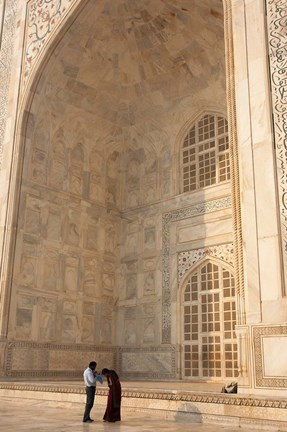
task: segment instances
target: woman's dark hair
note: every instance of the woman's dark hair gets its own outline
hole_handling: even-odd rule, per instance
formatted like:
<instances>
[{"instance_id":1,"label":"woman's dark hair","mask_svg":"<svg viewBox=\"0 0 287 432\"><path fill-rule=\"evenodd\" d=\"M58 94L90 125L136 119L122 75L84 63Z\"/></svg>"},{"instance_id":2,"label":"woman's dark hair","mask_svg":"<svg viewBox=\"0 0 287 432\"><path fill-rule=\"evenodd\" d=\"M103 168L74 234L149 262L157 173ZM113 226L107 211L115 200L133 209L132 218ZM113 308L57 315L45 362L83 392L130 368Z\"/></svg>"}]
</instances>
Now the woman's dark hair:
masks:
<instances>
[{"instance_id":1,"label":"woman's dark hair","mask_svg":"<svg viewBox=\"0 0 287 432\"><path fill-rule=\"evenodd\" d=\"M105 374L109 373L109 369L106 368L102 369L102 370L101 374L103 375L107 375Z\"/></svg>"},{"instance_id":2,"label":"woman's dark hair","mask_svg":"<svg viewBox=\"0 0 287 432\"><path fill-rule=\"evenodd\" d=\"M89 368L93 370L95 370L95 369L97 365L97 363L95 361L91 361L89 364Z\"/></svg>"}]
</instances>

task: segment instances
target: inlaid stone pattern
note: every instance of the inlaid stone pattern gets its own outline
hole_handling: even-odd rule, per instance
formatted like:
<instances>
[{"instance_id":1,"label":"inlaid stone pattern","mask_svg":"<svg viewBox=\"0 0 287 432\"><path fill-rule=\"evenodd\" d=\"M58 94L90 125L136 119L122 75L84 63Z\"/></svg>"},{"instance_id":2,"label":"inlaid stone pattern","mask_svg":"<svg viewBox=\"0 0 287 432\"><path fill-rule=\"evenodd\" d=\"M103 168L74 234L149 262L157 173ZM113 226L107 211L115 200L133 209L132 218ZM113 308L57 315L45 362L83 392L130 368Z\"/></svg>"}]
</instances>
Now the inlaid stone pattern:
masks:
<instances>
[{"instance_id":1,"label":"inlaid stone pattern","mask_svg":"<svg viewBox=\"0 0 287 432\"><path fill-rule=\"evenodd\" d=\"M0 61L0 83L1 81L0 90L0 169L2 168L3 158L3 143L6 125L7 117L8 91L10 82L12 61L14 42L15 38L14 37L16 25L16 15L17 5L19 0L12 0L5 3L4 15L3 16L3 31L1 40ZM0 8L0 19L2 18L1 14L2 10Z\"/></svg>"},{"instance_id":2,"label":"inlaid stone pattern","mask_svg":"<svg viewBox=\"0 0 287 432\"><path fill-rule=\"evenodd\" d=\"M23 76L23 86L25 86L29 75L41 52L56 28L68 13L70 8L78 0L30 0L27 5L27 16L26 33L24 53Z\"/></svg>"},{"instance_id":3,"label":"inlaid stone pattern","mask_svg":"<svg viewBox=\"0 0 287 432\"><path fill-rule=\"evenodd\" d=\"M226 262L233 266L233 244L222 244L224 245L219 245L206 248L202 248L194 250L178 253L178 282L180 283L190 269L199 261L205 258L211 257L210 258L214 257Z\"/></svg>"},{"instance_id":4,"label":"inlaid stone pattern","mask_svg":"<svg viewBox=\"0 0 287 432\"><path fill-rule=\"evenodd\" d=\"M279 205L280 210L282 243L284 267L285 279L285 286L287 286L287 193L287 161L286 157L287 139L287 118L285 114L287 109L287 83L286 79L287 69L287 28L286 24L287 20L287 0L276 1L274 0L265 0L266 4L268 27L268 39L271 85L275 140L275 145L278 175Z\"/></svg>"}]
</instances>

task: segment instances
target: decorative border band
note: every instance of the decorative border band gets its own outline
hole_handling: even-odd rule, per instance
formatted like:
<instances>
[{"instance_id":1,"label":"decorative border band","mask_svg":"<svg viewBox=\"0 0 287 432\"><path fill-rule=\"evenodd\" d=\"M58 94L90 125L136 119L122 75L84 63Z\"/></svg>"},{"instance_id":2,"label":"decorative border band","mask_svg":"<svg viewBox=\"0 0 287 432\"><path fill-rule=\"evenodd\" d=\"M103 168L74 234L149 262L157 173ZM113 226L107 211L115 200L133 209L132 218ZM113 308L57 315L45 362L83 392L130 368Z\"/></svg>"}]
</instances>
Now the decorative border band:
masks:
<instances>
[{"instance_id":1,"label":"decorative border band","mask_svg":"<svg viewBox=\"0 0 287 432\"><path fill-rule=\"evenodd\" d=\"M201 392L200 393L196 392L167 391L160 391L133 389L123 389L122 394L123 398L149 399L153 399L184 402L215 404L262 408L272 408L287 409L287 401L284 399L271 399L241 396L236 394L234 395L230 394L226 395L222 394L213 394ZM60 393L85 394L85 388L78 386L72 387L70 383L68 387L62 386L58 386L31 384L18 384L0 383L0 389L41 392ZM108 391L108 389L97 387L97 395L106 396Z\"/></svg>"}]
</instances>

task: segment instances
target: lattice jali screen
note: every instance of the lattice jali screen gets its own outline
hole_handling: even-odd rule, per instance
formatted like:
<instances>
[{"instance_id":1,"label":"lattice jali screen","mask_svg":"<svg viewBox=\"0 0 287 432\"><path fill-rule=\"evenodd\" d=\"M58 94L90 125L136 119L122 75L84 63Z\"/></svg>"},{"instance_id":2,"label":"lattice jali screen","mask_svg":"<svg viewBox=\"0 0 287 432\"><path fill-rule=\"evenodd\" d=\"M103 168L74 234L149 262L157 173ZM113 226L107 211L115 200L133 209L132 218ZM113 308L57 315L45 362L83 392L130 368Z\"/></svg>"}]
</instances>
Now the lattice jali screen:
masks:
<instances>
[{"instance_id":1,"label":"lattice jali screen","mask_svg":"<svg viewBox=\"0 0 287 432\"><path fill-rule=\"evenodd\" d=\"M216 379L229 378L233 378L237 376L237 362L238 358L236 336L234 331L236 322L236 309L234 279L230 271L223 267L211 262L207 262L195 271L188 280L185 286L183 294L183 378L199 378L203 379L212 378Z\"/></svg>"},{"instance_id":2,"label":"lattice jali screen","mask_svg":"<svg viewBox=\"0 0 287 432\"><path fill-rule=\"evenodd\" d=\"M190 129L184 139L181 152L182 191L183 192L191 191L225 181L230 179L229 143L228 138L228 124L226 119L217 115L206 114Z\"/></svg>"}]
</instances>

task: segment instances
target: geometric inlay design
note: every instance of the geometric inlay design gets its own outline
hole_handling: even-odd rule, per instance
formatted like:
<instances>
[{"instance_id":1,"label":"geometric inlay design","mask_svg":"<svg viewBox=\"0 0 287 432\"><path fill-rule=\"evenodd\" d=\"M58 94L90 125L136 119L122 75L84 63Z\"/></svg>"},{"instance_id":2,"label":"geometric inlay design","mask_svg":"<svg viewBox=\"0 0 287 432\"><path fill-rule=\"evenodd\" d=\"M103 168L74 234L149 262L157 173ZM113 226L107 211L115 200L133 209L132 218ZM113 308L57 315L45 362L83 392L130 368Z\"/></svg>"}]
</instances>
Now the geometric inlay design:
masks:
<instances>
[{"instance_id":1,"label":"geometric inlay design","mask_svg":"<svg viewBox=\"0 0 287 432\"><path fill-rule=\"evenodd\" d=\"M287 0L273 1L275 0L266 0L266 5L268 28L269 68L270 66L271 88L275 142L275 148L277 164L278 180L279 200L278 204L280 211L281 232L283 256L283 263L285 279L285 287L287 282L287 160L286 156L287 142L287 48Z\"/></svg>"},{"instance_id":2,"label":"geometric inlay design","mask_svg":"<svg viewBox=\"0 0 287 432\"><path fill-rule=\"evenodd\" d=\"M231 200L230 195L219 199L203 202L188 208L171 211L163 214L162 219L162 294L162 343L171 343L171 299L170 276L170 227L172 223L177 221L182 220L203 214L212 212L231 207Z\"/></svg>"}]
</instances>

